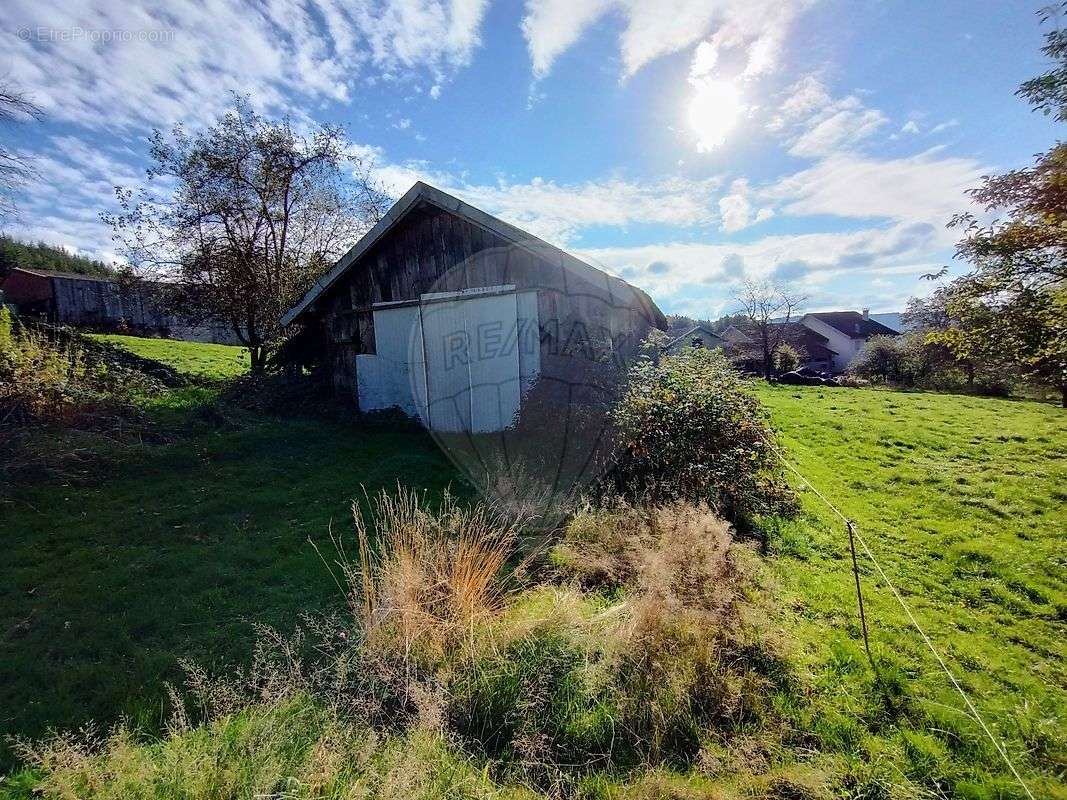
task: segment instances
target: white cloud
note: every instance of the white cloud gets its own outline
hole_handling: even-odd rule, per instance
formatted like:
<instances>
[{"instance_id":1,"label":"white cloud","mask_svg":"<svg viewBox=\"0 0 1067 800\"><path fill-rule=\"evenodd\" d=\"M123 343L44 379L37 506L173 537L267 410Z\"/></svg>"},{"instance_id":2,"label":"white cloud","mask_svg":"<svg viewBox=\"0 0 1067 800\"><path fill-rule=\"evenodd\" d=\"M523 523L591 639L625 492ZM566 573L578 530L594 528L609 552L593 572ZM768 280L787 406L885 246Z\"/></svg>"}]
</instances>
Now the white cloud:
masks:
<instances>
[{"instance_id":1,"label":"white cloud","mask_svg":"<svg viewBox=\"0 0 1067 800\"><path fill-rule=\"evenodd\" d=\"M818 158L843 149L850 149L874 133L889 120L879 109L868 108L855 94L834 100L818 76L808 75L798 81L785 91L780 109L767 123L768 129L784 136L789 145L789 153L802 158Z\"/></svg>"},{"instance_id":2,"label":"white cloud","mask_svg":"<svg viewBox=\"0 0 1067 800\"><path fill-rule=\"evenodd\" d=\"M908 120L901 128L899 132L902 134L910 134L912 135L920 133L920 128L915 120Z\"/></svg>"},{"instance_id":3,"label":"white cloud","mask_svg":"<svg viewBox=\"0 0 1067 800\"><path fill-rule=\"evenodd\" d=\"M452 187L457 194L475 205L552 242L563 245L573 241L583 229L601 226L624 228L637 224L658 224L681 227L712 225L716 219L712 199L719 184L718 179L694 181L674 177L650 184L614 179L565 185L539 179L523 184L472 185L464 184Z\"/></svg>"},{"instance_id":4,"label":"white cloud","mask_svg":"<svg viewBox=\"0 0 1067 800\"><path fill-rule=\"evenodd\" d=\"M716 177L698 180L672 177L649 183L613 178L568 184L537 178L523 184L502 179L495 184L470 182L463 176L435 170L427 162L409 161L399 164L390 162L381 148L362 146L355 151L371 168L390 196L399 197L420 180L435 186L555 244L565 246L574 241L583 230L596 227L624 228L638 224L657 224L678 227L713 226L719 219L715 204L722 182Z\"/></svg>"},{"instance_id":5,"label":"white cloud","mask_svg":"<svg viewBox=\"0 0 1067 800\"><path fill-rule=\"evenodd\" d=\"M864 108L863 103L853 96L848 96L825 107L806 121L805 130L796 137L789 149L789 153L798 157L813 158L827 155L841 148L852 146L872 134L888 120L880 110Z\"/></svg>"},{"instance_id":6,"label":"white cloud","mask_svg":"<svg viewBox=\"0 0 1067 800\"><path fill-rule=\"evenodd\" d=\"M876 159L852 153L840 153L828 156L811 167L779 180L761 191L762 198L779 202L780 212L789 215L829 215L858 218L882 218L931 222L943 226L954 213L967 209L971 202L964 192L976 185L985 170L980 163L968 158L940 156L935 149L913 156L894 159Z\"/></svg>"},{"instance_id":7,"label":"white cloud","mask_svg":"<svg viewBox=\"0 0 1067 800\"><path fill-rule=\"evenodd\" d=\"M780 130L791 124L807 118L831 103L830 96L821 80L813 75L807 75L799 80L785 91L778 114L773 117L767 126L773 131Z\"/></svg>"},{"instance_id":8,"label":"white cloud","mask_svg":"<svg viewBox=\"0 0 1067 800\"><path fill-rule=\"evenodd\" d=\"M609 13L618 13L625 21L619 42L624 77L632 76L646 64L662 56L682 50L704 39L696 55L694 66L709 72L727 50L743 53L743 76L754 77L767 73L774 67L789 25L795 16L811 0L795 0L783 3L776 0L673 0L669 2L648 2L644 0L527 0L523 27L536 79L549 74L556 59L578 41L589 26Z\"/></svg>"},{"instance_id":9,"label":"white cloud","mask_svg":"<svg viewBox=\"0 0 1067 800\"><path fill-rule=\"evenodd\" d=\"M752 242L718 244L675 242L634 247L589 248L574 251L579 255L640 286L672 305L671 298L692 293L693 287L706 286L710 290L727 291L745 277L770 277L790 282L802 289L813 289L840 275L915 274L928 267L931 250L937 246L937 234L929 224L899 223L891 226L841 233L815 233L768 236Z\"/></svg>"},{"instance_id":10,"label":"white cloud","mask_svg":"<svg viewBox=\"0 0 1067 800\"><path fill-rule=\"evenodd\" d=\"M755 211L750 200L752 192L746 179L737 179L731 184L730 193L719 199L718 206L721 218L721 229L728 233L735 232L755 223L763 221L773 216L773 210L768 207L761 208Z\"/></svg>"},{"instance_id":11,"label":"white cloud","mask_svg":"<svg viewBox=\"0 0 1067 800\"><path fill-rule=\"evenodd\" d=\"M961 123L956 119L954 118L938 124L930 130L930 134L935 134L940 133L946 130L959 125Z\"/></svg>"},{"instance_id":12,"label":"white cloud","mask_svg":"<svg viewBox=\"0 0 1067 800\"><path fill-rule=\"evenodd\" d=\"M430 78L436 87L457 69L467 64L477 44L488 0L364 0L355 4L332 0L244 2L237 0L93 0L73 5L63 0L12 0L6 4L0 42L11 78L32 94L51 118L98 128L153 126L212 117L228 102L228 91L250 92L260 105L289 111L288 94L295 92L309 99L348 101L357 82L380 77L390 80ZM100 31L132 31L130 41L93 41ZM32 32L26 41L16 35L21 27Z\"/></svg>"},{"instance_id":13,"label":"white cloud","mask_svg":"<svg viewBox=\"0 0 1067 800\"><path fill-rule=\"evenodd\" d=\"M535 77L540 78L548 74L556 58L578 41L584 29L614 5L614 0L528 0L522 26L532 62Z\"/></svg>"}]
</instances>

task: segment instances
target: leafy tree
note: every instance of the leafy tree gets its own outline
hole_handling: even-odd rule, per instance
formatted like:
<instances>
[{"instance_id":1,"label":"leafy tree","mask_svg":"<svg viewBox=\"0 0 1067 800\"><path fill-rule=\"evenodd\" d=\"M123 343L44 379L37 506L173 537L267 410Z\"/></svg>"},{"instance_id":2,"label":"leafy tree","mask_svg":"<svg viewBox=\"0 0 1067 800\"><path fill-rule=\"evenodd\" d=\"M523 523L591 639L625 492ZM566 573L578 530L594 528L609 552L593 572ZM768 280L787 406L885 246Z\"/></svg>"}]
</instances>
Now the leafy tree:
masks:
<instances>
[{"instance_id":1,"label":"leafy tree","mask_svg":"<svg viewBox=\"0 0 1067 800\"><path fill-rule=\"evenodd\" d=\"M880 380L884 382L901 382L904 376L905 352L899 337L884 335L874 335L867 340L863 348L851 362L848 369L848 373L861 377Z\"/></svg>"},{"instance_id":2,"label":"leafy tree","mask_svg":"<svg viewBox=\"0 0 1067 800\"><path fill-rule=\"evenodd\" d=\"M176 125L169 138L156 130L149 150L154 163L147 174L161 192L117 190L121 213L103 218L112 225L134 272L170 287L160 300L192 323L225 321L250 351L252 372L263 372L270 354L282 340L279 319L354 241L382 216L388 199L375 186L367 169L352 154L351 146L342 128L325 124L306 135L297 132L288 118L272 122L256 113L243 98L235 97L234 107L209 128L192 136Z\"/></svg>"},{"instance_id":3,"label":"leafy tree","mask_svg":"<svg viewBox=\"0 0 1067 800\"><path fill-rule=\"evenodd\" d=\"M4 278L13 268L18 267L91 275L106 275L113 274L114 270L103 262L70 253L59 247L52 246L43 242L31 243L23 242L7 236L0 235L0 279Z\"/></svg>"},{"instance_id":4,"label":"leafy tree","mask_svg":"<svg viewBox=\"0 0 1067 800\"><path fill-rule=\"evenodd\" d=\"M1067 121L1067 30L1057 28L1046 35L1045 44L1042 48L1042 52L1055 66L1044 74L1024 82L1016 93L1027 99L1035 109L1047 115L1052 115L1059 121ZM1038 13L1043 24L1052 21L1067 11L1067 1L1043 7Z\"/></svg>"},{"instance_id":5,"label":"leafy tree","mask_svg":"<svg viewBox=\"0 0 1067 800\"><path fill-rule=\"evenodd\" d=\"M774 373L774 355L786 341L791 318L808 298L794 293L787 287L767 281L745 280L741 295L737 300L747 327L756 341L757 355L765 379L770 380Z\"/></svg>"},{"instance_id":6,"label":"leafy tree","mask_svg":"<svg viewBox=\"0 0 1067 800\"><path fill-rule=\"evenodd\" d=\"M1059 144L1037 157L1033 166L986 178L971 194L993 221L980 220L974 213L958 214L950 224L963 232L956 254L974 265L973 272L952 282L946 289L946 311L956 324L936 339L949 347L958 357L974 360L995 352L1009 357L1030 380L1057 388L1067 409L1067 144ZM1067 39L1060 30L1047 34L1045 53L1058 61L1055 69L1021 86L1020 91L1037 109L1067 121Z\"/></svg>"},{"instance_id":7,"label":"leafy tree","mask_svg":"<svg viewBox=\"0 0 1067 800\"><path fill-rule=\"evenodd\" d=\"M779 375L798 369L803 361L802 356L796 347L784 341L778 348L774 355L774 363L775 373Z\"/></svg>"}]
</instances>

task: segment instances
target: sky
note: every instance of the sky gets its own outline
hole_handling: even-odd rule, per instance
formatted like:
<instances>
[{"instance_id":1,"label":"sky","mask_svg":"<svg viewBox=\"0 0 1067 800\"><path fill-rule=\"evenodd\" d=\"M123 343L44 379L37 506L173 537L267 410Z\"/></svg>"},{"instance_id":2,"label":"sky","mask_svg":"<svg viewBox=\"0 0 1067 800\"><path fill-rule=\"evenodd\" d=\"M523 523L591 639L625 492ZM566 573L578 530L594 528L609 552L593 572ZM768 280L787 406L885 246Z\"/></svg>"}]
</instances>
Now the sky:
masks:
<instances>
[{"instance_id":1,"label":"sky","mask_svg":"<svg viewBox=\"0 0 1067 800\"><path fill-rule=\"evenodd\" d=\"M21 194L21 217L3 231L108 260L119 258L100 213L114 209L114 187L143 184L151 130L210 125L238 91L271 116L289 115L301 128L322 122L343 123L360 156L397 198L420 178L647 289L664 311L711 319L735 310L739 284L746 278L782 282L808 297L807 310L901 311L908 297L932 290L920 276L949 264L953 275L966 269L951 259L958 233L945 227L983 175L1023 166L1058 137L1054 123L1013 95L1021 82L1046 70L1037 3L984 1L798 0L324 0L240 2L233 0L6 0L0 43L0 73L26 90L44 111L44 120L0 129L2 141L33 158L41 178Z\"/></svg>"}]
</instances>

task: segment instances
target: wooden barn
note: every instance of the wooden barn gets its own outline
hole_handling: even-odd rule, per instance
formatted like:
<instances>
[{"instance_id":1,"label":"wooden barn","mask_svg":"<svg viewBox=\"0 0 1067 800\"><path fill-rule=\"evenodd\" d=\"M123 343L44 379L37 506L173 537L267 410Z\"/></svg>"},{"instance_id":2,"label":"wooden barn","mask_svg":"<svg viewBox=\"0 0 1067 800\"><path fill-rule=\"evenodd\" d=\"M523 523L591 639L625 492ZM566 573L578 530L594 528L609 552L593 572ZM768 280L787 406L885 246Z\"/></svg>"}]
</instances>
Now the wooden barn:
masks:
<instances>
[{"instance_id":1,"label":"wooden barn","mask_svg":"<svg viewBox=\"0 0 1067 800\"><path fill-rule=\"evenodd\" d=\"M155 289L162 284L128 284L113 277L47 271L16 266L0 285L6 303L14 305L20 315L35 317L53 324L100 331L127 330L135 334L163 336L180 339L230 344L237 344L237 336L223 325L190 325L161 308Z\"/></svg>"},{"instance_id":2,"label":"wooden barn","mask_svg":"<svg viewBox=\"0 0 1067 800\"><path fill-rule=\"evenodd\" d=\"M509 427L535 384L573 397L596 381L589 376L608 363L623 367L651 328L667 329L663 315L644 292L573 256L442 191L420 182L415 184L371 230L282 319L283 326L299 325L322 354L336 389L354 398L363 412L397 407L433 429L445 431L495 431Z\"/></svg>"}]
</instances>

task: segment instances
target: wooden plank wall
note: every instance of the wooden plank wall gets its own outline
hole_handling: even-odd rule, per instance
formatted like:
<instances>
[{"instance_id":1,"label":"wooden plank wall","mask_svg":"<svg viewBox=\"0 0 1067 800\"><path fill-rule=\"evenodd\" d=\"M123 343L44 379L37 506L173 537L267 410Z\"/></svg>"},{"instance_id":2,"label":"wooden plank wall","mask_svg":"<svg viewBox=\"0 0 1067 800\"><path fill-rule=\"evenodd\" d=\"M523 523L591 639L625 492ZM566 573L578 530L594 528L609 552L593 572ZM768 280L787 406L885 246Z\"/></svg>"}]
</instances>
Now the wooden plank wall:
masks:
<instances>
[{"instance_id":1,"label":"wooden plank wall","mask_svg":"<svg viewBox=\"0 0 1067 800\"><path fill-rule=\"evenodd\" d=\"M583 353L596 357L595 351L621 347L634 348L658 321L646 299L626 283L568 257L553 248L536 248L537 252L514 246L498 235L434 205L425 203L412 211L353 265L342 279L318 302L332 362L336 388L355 393L354 369L346 363L354 352L373 352L374 340L371 306L381 302L418 300L423 293L450 291L505 284L537 289L542 351L545 355Z\"/></svg>"}]
</instances>

